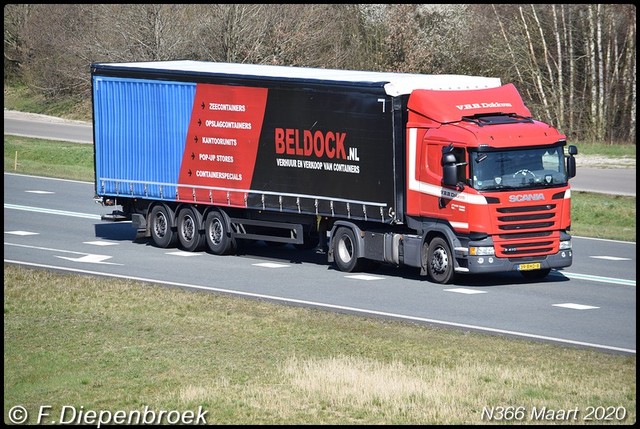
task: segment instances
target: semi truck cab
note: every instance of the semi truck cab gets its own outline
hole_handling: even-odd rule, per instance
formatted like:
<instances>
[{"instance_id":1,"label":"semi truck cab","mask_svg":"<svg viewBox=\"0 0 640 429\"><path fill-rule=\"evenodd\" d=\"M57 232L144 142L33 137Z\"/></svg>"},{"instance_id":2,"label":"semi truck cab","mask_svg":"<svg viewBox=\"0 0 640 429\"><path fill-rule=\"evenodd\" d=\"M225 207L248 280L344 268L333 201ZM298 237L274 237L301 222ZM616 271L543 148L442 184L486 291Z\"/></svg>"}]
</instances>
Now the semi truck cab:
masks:
<instances>
[{"instance_id":1,"label":"semi truck cab","mask_svg":"<svg viewBox=\"0 0 640 429\"><path fill-rule=\"evenodd\" d=\"M438 282L447 283L455 273L480 273L517 271L527 278L543 278L553 269L570 266L572 262L570 211L571 207L568 179L575 176L577 147L567 146L566 137L551 126L533 119L514 86L509 84L498 87L468 91L414 91L408 100L407 149L407 214L416 228L426 235L440 233L446 240L425 239L425 243L430 243L424 251L423 270Z\"/></svg>"}]
</instances>

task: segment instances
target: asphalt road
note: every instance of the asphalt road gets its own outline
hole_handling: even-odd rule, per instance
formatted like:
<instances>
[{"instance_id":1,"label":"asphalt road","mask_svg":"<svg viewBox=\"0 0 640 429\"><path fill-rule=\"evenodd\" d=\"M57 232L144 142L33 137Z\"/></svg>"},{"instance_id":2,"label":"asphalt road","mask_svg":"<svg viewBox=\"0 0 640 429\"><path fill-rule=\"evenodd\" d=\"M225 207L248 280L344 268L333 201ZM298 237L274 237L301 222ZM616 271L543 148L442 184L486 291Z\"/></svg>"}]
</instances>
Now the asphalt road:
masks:
<instances>
[{"instance_id":1,"label":"asphalt road","mask_svg":"<svg viewBox=\"0 0 640 429\"><path fill-rule=\"evenodd\" d=\"M555 270L543 281L526 281L517 273L459 278L454 285L438 285L420 277L416 269L384 266L368 273L346 273L337 270L327 263L325 255L297 250L290 245L274 248L259 242L243 245L237 255L216 256L209 253L157 248L147 239L136 239L130 222L114 223L100 221L100 215L111 211L93 202L94 188L92 183L18 175L4 173L4 263L116 278L126 278L168 286L270 301L285 305L302 306L369 317L382 318L544 342L616 353L636 354L636 243L573 237L574 264L563 270Z\"/></svg>"},{"instance_id":2,"label":"asphalt road","mask_svg":"<svg viewBox=\"0 0 640 429\"><path fill-rule=\"evenodd\" d=\"M4 134L16 135L29 137L50 139L80 143L93 144L92 128L90 123L78 121L68 121L54 117L4 110ZM594 192L615 195L636 196L636 168L597 168L580 166L580 154L577 158L578 171L577 176L570 180L572 190Z\"/></svg>"}]
</instances>

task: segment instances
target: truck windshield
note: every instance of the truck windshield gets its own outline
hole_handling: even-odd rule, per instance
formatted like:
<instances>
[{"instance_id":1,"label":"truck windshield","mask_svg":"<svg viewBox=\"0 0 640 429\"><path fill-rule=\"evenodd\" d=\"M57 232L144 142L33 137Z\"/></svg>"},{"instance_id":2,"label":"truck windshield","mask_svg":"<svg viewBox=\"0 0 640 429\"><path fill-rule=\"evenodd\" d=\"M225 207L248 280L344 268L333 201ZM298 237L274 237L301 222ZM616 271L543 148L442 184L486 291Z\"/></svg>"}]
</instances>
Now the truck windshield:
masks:
<instances>
[{"instance_id":1,"label":"truck windshield","mask_svg":"<svg viewBox=\"0 0 640 429\"><path fill-rule=\"evenodd\" d=\"M470 186L478 190L499 190L528 189L566 185L567 179L565 167L563 146L559 146L540 148L529 148L513 150L495 151L480 151L470 153Z\"/></svg>"}]
</instances>

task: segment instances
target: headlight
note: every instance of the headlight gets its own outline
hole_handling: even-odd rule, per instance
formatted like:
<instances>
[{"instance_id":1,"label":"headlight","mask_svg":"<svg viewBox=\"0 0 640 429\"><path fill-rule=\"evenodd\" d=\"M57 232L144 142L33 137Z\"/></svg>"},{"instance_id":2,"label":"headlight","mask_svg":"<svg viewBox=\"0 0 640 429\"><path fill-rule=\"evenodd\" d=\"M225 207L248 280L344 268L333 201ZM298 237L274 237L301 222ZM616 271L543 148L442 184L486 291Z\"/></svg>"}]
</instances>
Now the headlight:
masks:
<instances>
[{"instance_id":1,"label":"headlight","mask_svg":"<svg viewBox=\"0 0 640 429\"><path fill-rule=\"evenodd\" d=\"M571 249L572 247L571 240L566 240L564 241L560 241L559 250L564 250Z\"/></svg>"},{"instance_id":2,"label":"headlight","mask_svg":"<svg viewBox=\"0 0 640 429\"><path fill-rule=\"evenodd\" d=\"M480 247L470 246L469 249L469 254L472 256L481 256L494 255L495 251L494 247Z\"/></svg>"}]
</instances>

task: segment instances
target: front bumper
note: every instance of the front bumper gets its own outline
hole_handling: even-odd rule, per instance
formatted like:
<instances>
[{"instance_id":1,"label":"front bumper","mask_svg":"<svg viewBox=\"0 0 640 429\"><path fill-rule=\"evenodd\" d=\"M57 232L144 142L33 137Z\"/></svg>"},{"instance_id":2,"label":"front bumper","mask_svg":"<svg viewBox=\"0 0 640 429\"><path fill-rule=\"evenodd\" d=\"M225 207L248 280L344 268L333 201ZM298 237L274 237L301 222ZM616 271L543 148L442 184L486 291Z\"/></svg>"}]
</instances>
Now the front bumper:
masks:
<instances>
[{"instance_id":1,"label":"front bumper","mask_svg":"<svg viewBox=\"0 0 640 429\"><path fill-rule=\"evenodd\" d=\"M548 269L569 267L572 263L572 249L560 250L557 254L538 257L516 258L500 258L493 256L467 256L462 259L458 259L458 267L456 267L456 272L473 273L489 273L515 271L520 271L524 268L531 267L531 264L539 264L539 267L534 269Z\"/></svg>"}]
</instances>

